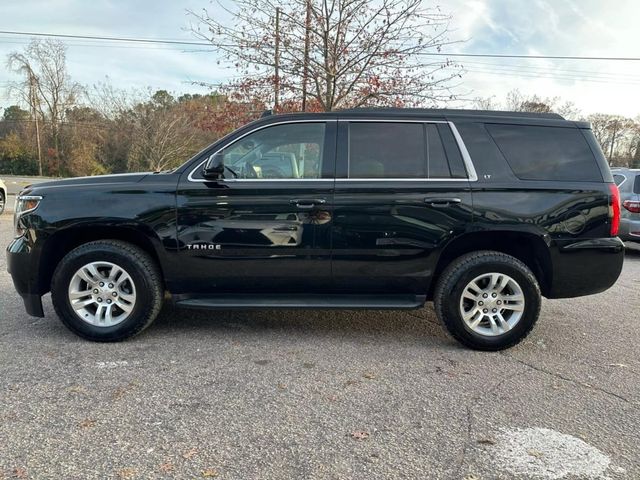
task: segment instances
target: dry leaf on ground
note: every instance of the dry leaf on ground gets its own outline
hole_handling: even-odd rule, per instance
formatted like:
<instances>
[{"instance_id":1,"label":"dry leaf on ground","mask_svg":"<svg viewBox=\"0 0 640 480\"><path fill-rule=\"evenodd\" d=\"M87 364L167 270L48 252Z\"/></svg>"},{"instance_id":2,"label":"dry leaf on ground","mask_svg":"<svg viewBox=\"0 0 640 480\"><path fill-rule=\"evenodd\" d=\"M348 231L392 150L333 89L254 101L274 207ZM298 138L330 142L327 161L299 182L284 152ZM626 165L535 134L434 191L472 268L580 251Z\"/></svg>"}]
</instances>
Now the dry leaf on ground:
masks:
<instances>
[{"instance_id":1,"label":"dry leaf on ground","mask_svg":"<svg viewBox=\"0 0 640 480\"><path fill-rule=\"evenodd\" d=\"M358 440L362 440L367 439L370 435L368 432L364 431L355 431L351 433L351 437Z\"/></svg>"},{"instance_id":2,"label":"dry leaf on ground","mask_svg":"<svg viewBox=\"0 0 640 480\"><path fill-rule=\"evenodd\" d=\"M137 472L135 469L131 468L123 468L117 472L118 478L125 480L134 478Z\"/></svg>"},{"instance_id":3,"label":"dry leaf on ground","mask_svg":"<svg viewBox=\"0 0 640 480\"><path fill-rule=\"evenodd\" d=\"M196 454L197 456L198 450L195 448L193 448L182 454L183 458L184 458L188 460L192 459Z\"/></svg>"},{"instance_id":4,"label":"dry leaf on ground","mask_svg":"<svg viewBox=\"0 0 640 480\"><path fill-rule=\"evenodd\" d=\"M97 422L95 421L97 420L90 419L86 418L88 419L85 419L79 423L80 428L90 428L95 426Z\"/></svg>"}]
</instances>

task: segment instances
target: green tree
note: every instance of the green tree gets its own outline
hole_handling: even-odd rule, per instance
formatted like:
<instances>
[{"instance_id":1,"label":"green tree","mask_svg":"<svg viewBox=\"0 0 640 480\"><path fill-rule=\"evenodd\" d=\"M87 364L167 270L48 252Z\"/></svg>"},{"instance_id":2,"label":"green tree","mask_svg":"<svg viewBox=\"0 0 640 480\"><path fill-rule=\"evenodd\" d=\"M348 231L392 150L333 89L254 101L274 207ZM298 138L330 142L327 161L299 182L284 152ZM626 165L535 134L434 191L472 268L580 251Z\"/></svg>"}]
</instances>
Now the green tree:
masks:
<instances>
[{"instance_id":1,"label":"green tree","mask_svg":"<svg viewBox=\"0 0 640 480\"><path fill-rule=\"evenodd\" d=\"M29 112L17 105L12 105L5 108L3 116L4 121L11 122L27 122L30 116Z\"/></svg>"}]
</instances>

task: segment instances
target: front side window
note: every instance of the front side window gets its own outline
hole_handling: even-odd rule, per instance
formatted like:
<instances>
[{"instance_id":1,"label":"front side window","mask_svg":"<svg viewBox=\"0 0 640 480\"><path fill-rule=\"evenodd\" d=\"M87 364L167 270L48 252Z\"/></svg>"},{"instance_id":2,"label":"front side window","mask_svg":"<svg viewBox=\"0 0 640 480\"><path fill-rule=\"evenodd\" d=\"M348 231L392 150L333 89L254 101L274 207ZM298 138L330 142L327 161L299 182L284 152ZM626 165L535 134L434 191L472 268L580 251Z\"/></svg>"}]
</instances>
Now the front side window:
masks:
<instances>
[{"instance_id":1,"label":"front side window","mask_svg":"<svg viewBox=\"0 0 640 480\"><path fill-rule=\"evenodd\" d=\"M451 135L451 141L455 142L447 124L424 123L380 122L351 122L349 126L349 148L348 152L349 178L356 179L426 179L450 178L466 176L466 172L453 171L451 161L444 146L449 137L442 138L443 133ZM462 161L456 146L451 150L459 156L454 159L459 162L462 169Z\"/></svg>"},{"instance_id":2,"label":"front side window","mask_svg":"<svg viewBox=\"0 0 640 480\"><path fill-rule=\"evenodd\" d=\"M321 177L325 127L325 123L294 123L276 125L261 129L242 138L223 150L224 162L226 168L225 177L241 179L312 179Z\"/></svg>"}]
</instances>

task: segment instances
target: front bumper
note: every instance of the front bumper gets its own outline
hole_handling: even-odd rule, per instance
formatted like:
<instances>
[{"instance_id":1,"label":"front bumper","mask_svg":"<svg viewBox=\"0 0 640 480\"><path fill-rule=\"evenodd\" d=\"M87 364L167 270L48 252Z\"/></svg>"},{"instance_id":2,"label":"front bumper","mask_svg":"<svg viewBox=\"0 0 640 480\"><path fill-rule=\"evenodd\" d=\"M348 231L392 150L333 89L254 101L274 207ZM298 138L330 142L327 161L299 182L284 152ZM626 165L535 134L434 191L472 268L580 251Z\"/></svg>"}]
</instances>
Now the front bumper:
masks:
<instances>
[{"instance_id":1,"label":"front bumper","mask_svg":"<svg viewBox=\"0 0 640 480\"><path fill-rule=\"evenodd\" d=\"M551 257L553 273L550 291L546 297L551 298L568 298L594 294L602 292L611 287L617 280L621 272L624 260L624 244L620 238L601 238L577 241L571 240L557 241L551 251Z\"/></svg>"},{"instance_id":2,"label":"front bumper","mask_svg":"<svg viewBox=\"0 0 640 480\"><path fill-rule=\"evenodd\" d=\"M37 317L44 317L44 313L41 298L42 294L39 288L38 264L36 259L29 244L24 237L20 237L12 242L7 249L7 269L11 276L15 287L18 293L23 299L27 313L32 316Z\"/></svg>"}]
</instances>

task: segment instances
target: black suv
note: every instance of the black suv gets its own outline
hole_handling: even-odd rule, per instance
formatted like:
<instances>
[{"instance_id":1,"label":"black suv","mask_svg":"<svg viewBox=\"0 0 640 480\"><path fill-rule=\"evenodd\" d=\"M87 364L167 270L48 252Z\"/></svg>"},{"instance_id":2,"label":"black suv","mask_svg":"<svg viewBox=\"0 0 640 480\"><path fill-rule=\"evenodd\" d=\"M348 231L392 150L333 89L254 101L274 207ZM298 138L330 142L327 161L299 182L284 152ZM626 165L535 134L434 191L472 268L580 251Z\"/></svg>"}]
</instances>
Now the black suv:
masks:
<instances>
[{"instance_id":1,"label":"black suv","mask_svg":"<svg viewBox=\"0 0 640 480\"><path fill-rule=\"evenodd\" d=\"M17 198L15 239L8 248L9 271L30 315L43 316L41 296L51 291L54 308L67 327L84 338L99 341L119 341L143 331L156 317L167 292L176 306L211 309L250 308L414 309L433 299L437 313L455 339L475 349L496 350L514 345L530 332L539 314L542 295L552 299L598 293L614 285L623 265L623 243L616 237L620 213L619 195L606 162L587 123L565 121L559 115L445 110L373 109L317 114L272 115L262 118L224 137L173 171L69 179L28 187Z\"/></svg>"}]
</instances>

